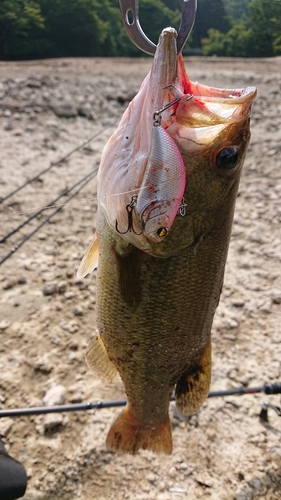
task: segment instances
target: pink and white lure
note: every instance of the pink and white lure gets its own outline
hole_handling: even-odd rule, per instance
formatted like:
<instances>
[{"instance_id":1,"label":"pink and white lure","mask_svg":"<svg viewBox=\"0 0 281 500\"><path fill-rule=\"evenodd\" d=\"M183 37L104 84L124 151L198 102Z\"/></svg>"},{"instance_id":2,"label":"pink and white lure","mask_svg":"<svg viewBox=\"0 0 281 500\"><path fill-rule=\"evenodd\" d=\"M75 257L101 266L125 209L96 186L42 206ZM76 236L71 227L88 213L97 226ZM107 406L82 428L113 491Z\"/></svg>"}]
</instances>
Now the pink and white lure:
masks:
<instances>
[{"instance_id":1,"label":"pink and white lure","mask_svg":"<svg viewBox=\"0 0 281 500\"><path fill-rule=\"evenodd\" d=\"M135 208L140 228L141 226L146 237L156 242L162 241L168 233L173 223L180 206L182 198L184 193L186 181L186 173L183 159L175 142L160 124L156 122L153 126L152 133L151 147L146 168L143 177L142 183L140 187Z\"/></svg>"}]
</instances>

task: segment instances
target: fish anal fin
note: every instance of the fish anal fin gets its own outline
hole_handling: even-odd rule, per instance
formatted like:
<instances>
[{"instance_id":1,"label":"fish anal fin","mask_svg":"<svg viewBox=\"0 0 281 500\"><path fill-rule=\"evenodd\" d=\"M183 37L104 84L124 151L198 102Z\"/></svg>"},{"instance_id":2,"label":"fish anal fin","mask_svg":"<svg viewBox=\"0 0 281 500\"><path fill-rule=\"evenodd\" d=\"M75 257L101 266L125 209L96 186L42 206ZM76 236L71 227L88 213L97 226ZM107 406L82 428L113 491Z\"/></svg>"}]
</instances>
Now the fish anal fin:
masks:
<instances>
[{"instance_id":1,"label":"fish anal fin","mask_svg":"<svg viewBox=\"0 0 281 500\"><path fill-rule=\"evenodd\" d=\"M88 348L86 355L87 366L99 376L110 382L114 380L114 379L117 374L117 370L112 362L109 357L101 337L97 334L91 341Z\"/></svg>"},{"instance_id":2,"label":"fish anal fin","mask_svg":"<svg viewBox=\"0 0 281 500\"><path fill-rule=\"evenodd\" d=\"M206 345L199 361L188 371L183 374L176 385L175 398L176 396L176 405L180 412L187 415L194 413L201 407L208 395L211 379L211 340L209 339Z\"/></svg>"},{"instance_id":3,"label":"fish anal fin","mask_svg":"<svg viewBox=\"0 0 281 500\"><path fill-rule=\"evenodd\" d=\"M84 278L84 277L98 267L99 253L99 247L98 243L97 234L95 233L92 241L88 247L83 257L79 267L77 271L77 277L80 279Z\"/></svg>"},{"instance_id":4,"label":"fish anal fin","mask_svg":"<svg viewBox=\"0 0 281 500\"><path fill-rule=\"evenodd\" d=\"M156 453L172 454L172 440L170 419L168 414L164 421L154 427L147 427L138 422L131 411L128 403L124 410L120 413L109 431L106 442L108 448L114 451L126 452L135 455L139 449L150 450Z\"/></svg>"}]
</instances>

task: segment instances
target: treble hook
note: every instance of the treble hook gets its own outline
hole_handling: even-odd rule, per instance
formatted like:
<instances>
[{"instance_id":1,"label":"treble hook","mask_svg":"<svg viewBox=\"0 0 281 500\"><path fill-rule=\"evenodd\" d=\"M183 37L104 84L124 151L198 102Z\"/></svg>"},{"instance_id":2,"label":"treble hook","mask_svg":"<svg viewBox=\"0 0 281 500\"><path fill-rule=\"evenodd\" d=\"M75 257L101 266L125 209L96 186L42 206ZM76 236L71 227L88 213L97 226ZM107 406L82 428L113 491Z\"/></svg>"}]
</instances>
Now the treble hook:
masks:
<instances>
[{"instance_id":1,"label":"treble hook","mask_svg":"<svg viewBox=\"0 0 281 500\"><path fill-rule=\"evenodd\" d=\"M139 21L138 6L138 0L119 0L120 7L122 14L122 20L126 31L133 43L141 50L147 54L154 55L156 50L156 46L145 34L142 29ZM180 2L182 16L177 38L177 53L179 54L182 50L194 25L197 7L197 0L179 0Z\"/></svg>"},{"instance_id":2,"label":"treble hook","mask_svg":"<svg viewBox=\"0 0 281 500\"><path fill-rule=\"evenodd\" d=\"M131 199L130 203L126 205L126 208L128 216L128 226L126 230L126 231L123 232L119 231L118 227L118 223L117 219L116 222L115 226L116 230L119 234L123 235L129 232L132 232L137 235L141 235L143 231L142 231L139 233L136 232L133 225L133 212L135 205L136 207L137 199L137 195L134 194Z\"/></svg>"}]
</instances>

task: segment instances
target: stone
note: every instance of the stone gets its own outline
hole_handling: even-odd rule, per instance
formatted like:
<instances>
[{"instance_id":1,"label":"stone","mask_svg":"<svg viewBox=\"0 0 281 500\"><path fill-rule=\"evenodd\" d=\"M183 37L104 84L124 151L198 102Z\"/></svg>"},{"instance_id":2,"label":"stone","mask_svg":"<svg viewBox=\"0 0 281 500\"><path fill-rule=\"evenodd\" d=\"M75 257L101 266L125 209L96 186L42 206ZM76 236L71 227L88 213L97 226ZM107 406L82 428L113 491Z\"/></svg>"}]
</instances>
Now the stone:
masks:
<instances>
[{"instance_id":1,"label":"stone","mask_svg":"<svg viewBox=\"0 0 281 500\"><path fill-rule=\"evenodd\" d=\"M37 371L48 374L49 373L53 370L53 366L52 365L48 359L47 354L36 359L34 365L34 370Z\"/></svg>"},{"instance_id":2,"label":"stone","mask_svg":"<svg viewBox=\"0 0 281 500\"><path fill-rule=\"evenodd\" d=\"M49 282L45 284L43 290L43 295L47 296L54 295L57 291L57 283L55 282Z\"/></svg>"},{"instance_id":3,"label":"stone","mask_svg":"<svg viewBox=\"0 0 281 500\"><path fill-rule=\"evenodd\" d=\"M0 419L0 436L2 437L6 437L9 433L11 429L14 422L15 421L11 418L3 418L5 419Z\"/></svg>"},{"instance_id":4,"label":"stone","mask_svg":"<svg viewBox=\"0 0 281 500\"><path fill-rule=\"evenodd\" d=\"M63 417L61 413L51 413L44 416L43 427L44 434L46 434L50 432L54 432L60 428L63 424Z\"/></svg>"},{"instance_id":5,"label":"stone","mask_svg":"<svg viewBox=\"0 0 281 500\"><path fill-rule=\"evenodd\" d=\"M62 385L57 385L52 387L48 390L43 398L43 404L46 406L53 406L60 405L64 404L65 400L66 388Z\"/></svg>"},{"instance_id":6,"label":"stone","mask_svg":"<svg viewBox=\"0 0 281 500\"><path fill-rule=\"evenodd\" d=\"M27 78L26 82L26 86L33 88L41 88L42 84L40 80L37 77L31 76Z\"/></svg>"},{"instance_id":7,"label":"stone","mask_svg":"<svg viewBox=\"0 0 281 500\"><path fill-rule=\"evenodd\" d=\"M74 315L77 316L82 316L84 313L83 308L80 306L76 306L73 311Z\"/></svg>"},{"instance_id":8,"label":"stone","mask_svg":"<svg viewBox=\"0 0 281 500\"><path fill-rule=\"evenodd\" d=\"M92 110L90 103L85 103L81 104L80 104L78 108L78 112L79 116L85 117L90 120L95 120L96 118L96 117Z\"/></svg>"},{"instance_id":9,"label":"stone","mask_svg":"<svg viewBox=\"0 0 281 500\"><path fill-rule=\"evenodd\" d=\"M275 304L281 304L281 290L275 289L271 292L272 299Z\"/></svg>"},{"instance_id":10,"label":"stone","mask_svg":"<svg viewBox=\"0 0 281 500\"><path fill-rule=\"evenodd\" d=\"M12 278L8 279L4 282L2 286L3 290L7 290L13 288L16 284L16 280Z\"/></svg>"},{"instance_id":11,"label":"stone","mask_svg":"<svg viewBox=\"0 0 281 500\"><path fill-rule=\"evenodd\" d=\"M8 320L4 320L0 321L0 331L3 331L7 329L11 324L12 323Z\"/></svg>"},{"instance_id":12,"label":"stone","mask_svg":"<svg viewBox=\"0 0 281 500\"><path fill-rule=\"evenodd\" d=\"M5 125L4 130L7 131L13 130L13 126L12 122L9 122Z\"/></svg>"},{"instance_id":13,"label":"stone","mask_svg":"<svg viewBox=\"0 0 281 500\"><path fill-rule=\"evenodd\" d=\"M61 101L55 100L51 100L49 106L56 116L61 117L67 118L76 117L78 113L78 111L73 101L71 100L65 100Z\"/></svg>"},{"instance_id":14,"label":"stone","mask_svg":"<svg viewBox=\"0 0 281 500\"><path fill-rule=\"evenodd\" d=\"M58 284L57 289L59 293L65 293L67 288L67 282L65 281L60 281Z\"/></svg>"},{"instance_id":15,"label":"stone","mask_svg":"<svg viewBox=\"0 0 281 500\"><path fill-rule=\"evenodd\" d=\"M27 279L26 276L22 275L20 275L17 279L18 284L22 285L27 283Z\"/></svg>"}]
</instances>

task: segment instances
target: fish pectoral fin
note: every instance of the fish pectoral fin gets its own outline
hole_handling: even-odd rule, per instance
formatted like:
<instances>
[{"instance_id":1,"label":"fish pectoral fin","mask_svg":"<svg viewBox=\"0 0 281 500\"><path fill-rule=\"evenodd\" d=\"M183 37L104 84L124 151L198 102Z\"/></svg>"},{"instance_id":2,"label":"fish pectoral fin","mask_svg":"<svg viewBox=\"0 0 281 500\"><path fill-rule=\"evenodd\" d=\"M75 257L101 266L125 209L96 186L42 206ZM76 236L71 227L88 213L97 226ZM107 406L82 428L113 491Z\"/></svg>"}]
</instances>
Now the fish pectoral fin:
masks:
<instances>
[{"instance_id":1,"label":"fish pectoral fin","mask_svg":"<svg viewBox=\"0 0 281 500\"><path fill-rule=\"evenodd\" d=\"M101 337L97 334L91 341L88 348L86 355L86 359L88 367L98 375L110 382L114 380L114 379L117 374L117 370L112 362L109 357Z\"/></svg>"},{"instance_id":2,"label":"fish pectoral fin","mask_svg":"<svg viewBox=\"0 0 281 500\"><path fill-rule=\"evenodd\" d=\"M164 421L154 427L146 427L144 426L136 420L128 404L127 404L124 410L120 413L109 431L106 442L109 449L116 451L126 452L135 455L139 449L150 450L156 453L161 453L172 454L172 442L171 427L169 415L167 415Z\"/></svg>"},{"instance_id":3,"label":"fish pectoral fin","mask_svg":"<svg viewBox=\"0 0 281 500\"><path fill-rule=\"evenodd\" d=\"M84 255L80 265L77 271L77 277L80 279L84 278L84 277L98 267L99 253L99 247L98 242L97 235L95 232L93 240L87 249Z\"/></svg>"},{"instance_id":4,"label":"fish pectoral fin","mask_svg":"<svg viewBox=\"0 0 281 500\"><path fill-rule=\"evenodd\" d=\"M211 379L211 339L207 343L200 359L193 367L182 375L177 384L175 393L176 401L176 405L180 412L187 415L194 413L201 407L208 395Z\"/></svg>"}]
</instances>

